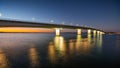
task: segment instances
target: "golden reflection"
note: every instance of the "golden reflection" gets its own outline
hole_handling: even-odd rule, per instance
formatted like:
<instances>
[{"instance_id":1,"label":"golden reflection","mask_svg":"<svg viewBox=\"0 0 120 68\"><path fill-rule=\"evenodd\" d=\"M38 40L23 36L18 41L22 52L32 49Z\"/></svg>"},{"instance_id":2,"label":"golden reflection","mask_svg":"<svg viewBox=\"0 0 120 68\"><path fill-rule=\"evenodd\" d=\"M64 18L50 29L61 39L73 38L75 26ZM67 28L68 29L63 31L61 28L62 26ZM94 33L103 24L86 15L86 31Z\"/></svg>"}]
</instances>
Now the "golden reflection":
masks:
<instances>
[{"instance_id":1,"label":"golden reflection","mask_svg":"<svg viewBox=\"0 0 120 68\"><path fill-rule=\"evenodd\" d=\"M56 55L54 45L52 42L50 42L48 48L48 56L51 62L51 63L55 63L56 61Z\"/></svg>"},{"instance_id":2,"label":"golden reflection","mask_svg":"<svg viewBox=\"0 0 120 68\"><path fill-rule=\"evenodd\" d=\"M0 49L0 68L10 68L9 65L8 60L4 52L2 52L4 51Z\"/></svg>"},{"instance_id":3,"label":"golden reflection","mask_svg":"<svg viewBox=\"0 0 120 68\"><path fill-rule=\"evenodd\" d=\"M91 33L88 33L87 37L88 41L89 46L91 43Z\"/></svg>"},{"instance_id":4,"label":"golden reflection","mask_svg":"<svg viewBox=\"0 0 120 68\"><path fill-rule=\"evenodd\" d=\"M71 39L70 41L69 39L69 53L70 55L69 58L74 52L75 40Z\"/></svg>"},{"instance_id":5,"label":"golden reflection","mask_svg":"<svg viewBox=\"0 0 120 68\"><path fill-rule=\"evenodd\" d=\"M81 51L81 52L83 55L87 55L88 54L90 49L89 46L88 39L86 38L84 38L82 42Z\"/></svg>"},{"instance_id":6,"label":"golden reflection","mask_svg":"<svg viewBox=\"0 0 120 68\"><path fill-rule=\"evenodd\" d=\"M65 56L66 49L65 42L64 38L61 36L56 36L54 40L54 45L56 49L57 50L58 50L61 55L61 56Z\"/></svg>"},{"instance_id":7,"label":"golden reflection","mask_svg":"<svg viewBox=\"0 0 120 68\"><path fill-rule=\"evenodd\" d=\"M96 30L94 30L93 33L93 38L97 37L96 36Z\"/></svg>"},{"instance_id":8,"label":"golden reflection","mask_svg":"<svg viewBox=\"0 0 120 68\"><path fill-rule=\"evenodd\" d=\"M87 46L88 44L88 51L90 51L93 47L94 49L94 38L91 37L91 34L88 34L87 40L88 40L87 44L88 42Z\"/></svg>"},{"instance_id":9,"label":"golden reflection","mask_svg":"<svg viewBox=\"0 0 120 68\"><path fill-rule=\"evenodd\" d=\"M98 49L97 48L98 52L101 52L102 50L102 34L99 34L97 37L96 41L97 45L97 47Z\"/></svg>"},{"instance_id":10,"label":"golden reflection","mask_svg":"<svg viewBox=\"0 0 120 68\"><path fill-rule=\"evenodd\" d=\"M64 38L61 36L55 36L54 41L54 43L51 42L48 47L48 52L49 60L53 63L54 63L60 59L62 59L64 61L66 57L66 46Z\"/></svg>"},{"instance_id":11,"label":"golden reflection","mask_svg":"<svg viewBox=\"0 0 120 68\"><path fill-rule=\"evenodd\" d=\"M81 35L77 35L77 36L76 40L73 39L69 40L69 57L76 55L82 55L80 54L85 55L86 55L90 52L91 48L91 43L90 45L91 37L89 34L88 38L82 38Z\"/></svg>"},{"instance_id":12,"label":"golden reflection","mask_svg":"<svg viewBox=\"0 0 120 68\"><path fill-rule=\"evenodd\" d=\"M102 34L100 34L99 41L99 46L101 49L102 45Z\"/></svg>"},{"instance_id":13,"label":"golden reflection","mask_svg":"<svg viewBox=\"0 0 120 68\"><path fill-rule=\"evenodd\" d=\"M93 33L93 45L96 45L96 40L97 36L96 32L98 31L94 30Z\"/></svg>"},{"instance_id":14,"label":"golden reflection","mask_svg":"<svg viewBox=\"0 0 120 68\"><path fill-rule=\"evenodd\" d=\"M82 38L81 35L77 35L77 38L75 39L71 39L67 42L65 42L64 38L61 36L55 36L54 41L49 43L48 49L48 53L49 59L52 63L55 63L59 61L60 60L62 60L64 63L64 60L69 59L75 56L76 55L80 55L84 56L89 55L89 52L90 54L92 50L95 46L96 45L99 51L101 49L102 43L102 35L101 33L100 37L96 38L97 37L93 38L91 37L91 33L90 35L89 33L87 38ZM68 45L65 44L68 43Z\"/></svg>"},{"instance_id":15,"label":"golden reflection","mask_svg":"<svg viewBox=\"0 0 120 68\"><path fill-rule=\"evenodd\" d=\"M29 54L30 66L32 68L40 67L39 58L38 57L38 53L35 47L33 45L29 50Z\"/></svg>"},{"instance_id":16,"label":"golden reflection","mask_svg":"<svg viewBox=\"0 0 120 68\"><path fill-rule=\"evenodd\" d=\"M81 38L82 40L81 35L77 35L76 43L75 48L76 52L78 53L80 49L81 43Z\"/></svg>"},{"instance_id":17,"label":"golden reflection","mask_svg":"<svg viewBox=\"0 0 120 68\"><path fill-rule=\"evenodd\" d=\"M89 28L87 36L88 40L88 45L90 45L91 41L91 30Z\"/></svg>"}]
</instances>

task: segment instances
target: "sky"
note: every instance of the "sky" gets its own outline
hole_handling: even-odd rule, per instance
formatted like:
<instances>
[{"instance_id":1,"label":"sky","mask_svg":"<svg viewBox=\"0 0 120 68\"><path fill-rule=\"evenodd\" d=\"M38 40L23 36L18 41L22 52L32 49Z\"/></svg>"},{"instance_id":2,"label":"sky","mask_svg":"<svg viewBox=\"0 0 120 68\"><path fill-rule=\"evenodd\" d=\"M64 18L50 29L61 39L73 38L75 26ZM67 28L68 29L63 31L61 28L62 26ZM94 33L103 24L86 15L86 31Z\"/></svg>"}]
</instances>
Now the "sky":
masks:
<instances>
[{"instance_id":1,"label":"sky","mask_svg":"<svg viewBox=\"0 0 120 68\"><path fill-rule=\"evenodd\" d=\"M5 19L27 21L33 21L33 20L37 22L51 23L60 24L64 22L66 24L70 24L72 23L74 25L78 24L82 26L88 26L93 27L99 29L101 29L108 32L120 32L120 1L118 0L0 0L0 19Z\"/></svg>"}]
</instances>

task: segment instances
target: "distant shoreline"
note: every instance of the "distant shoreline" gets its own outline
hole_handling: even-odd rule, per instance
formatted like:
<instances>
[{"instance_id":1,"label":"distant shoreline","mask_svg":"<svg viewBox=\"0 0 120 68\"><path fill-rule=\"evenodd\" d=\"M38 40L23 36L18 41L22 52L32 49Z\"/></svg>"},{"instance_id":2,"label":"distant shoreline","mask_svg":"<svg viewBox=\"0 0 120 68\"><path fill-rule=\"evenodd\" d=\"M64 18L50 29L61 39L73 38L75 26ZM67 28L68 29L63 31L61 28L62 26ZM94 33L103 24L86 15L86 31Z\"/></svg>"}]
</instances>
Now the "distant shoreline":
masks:
<instances>
[{"instance_id":1,"label":"distant shoreline","mask_svg":"<svg viewBox=\"0 0 120 68\"><path fill-rule=\"evenodd\" d=\"M113 34L120 34L120 32L116 32Z\"/></svg>"},{"instance_id":2,"label":"distant shoreline","mask_svg":"<svg viewBox=\"0 0 120 68\"><path fill-rule=\"evenodd\" d=\"M109 32L109 34L120 34L120 32Z\"/></svg>"}]
</instances>

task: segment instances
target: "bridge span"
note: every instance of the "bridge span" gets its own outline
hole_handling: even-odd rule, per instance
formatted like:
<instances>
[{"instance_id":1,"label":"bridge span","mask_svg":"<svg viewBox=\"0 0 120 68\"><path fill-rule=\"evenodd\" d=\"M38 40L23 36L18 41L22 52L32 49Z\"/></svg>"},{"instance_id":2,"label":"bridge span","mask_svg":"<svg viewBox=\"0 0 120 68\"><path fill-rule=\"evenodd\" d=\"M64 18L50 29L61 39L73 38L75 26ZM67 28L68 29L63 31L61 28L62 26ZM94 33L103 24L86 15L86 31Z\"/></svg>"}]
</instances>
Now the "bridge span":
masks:
<instances>
[{"instance_id":1,"label":"bridge span","mask_svg":"<svg viewBox=\"0 0 120 68\"><path fill-rule=\"evenodd\" d=\"M100 33L103 34L105 33L105 31L98 29L90 27L80 26L71 25L59 24L43 23L41 22L35 22L23 21L9 20L0 20L0 27L31 27L44 28L54 28L56 32L56 35L60 35L60 32L61 28L75 29L77 30L77 33L78 35L81 34L82 30L84 29L88 31L88 33L91 33L93 30L93 33L97 34L95 33L100 34Z\"/></svg>"}]
</instances>

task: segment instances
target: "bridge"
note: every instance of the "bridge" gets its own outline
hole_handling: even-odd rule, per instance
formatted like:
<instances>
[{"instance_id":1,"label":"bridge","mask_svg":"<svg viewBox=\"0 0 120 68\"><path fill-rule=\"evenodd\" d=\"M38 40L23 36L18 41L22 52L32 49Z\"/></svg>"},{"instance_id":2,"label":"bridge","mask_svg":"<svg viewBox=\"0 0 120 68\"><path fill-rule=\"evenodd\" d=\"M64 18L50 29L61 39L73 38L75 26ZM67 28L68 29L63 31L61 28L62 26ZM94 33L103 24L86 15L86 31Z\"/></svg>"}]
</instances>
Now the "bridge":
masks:
<instances>
[{"instance_id":1,"label":"bridge","mask_svg":"<svg viewBox=\"0 0 120 68\"><path fill-rule=\"evenodd\" d=\"M60 31L62 27L63 28L73 29L77 30L77 33L78 35L82 33L82 30L87 30L88 33L91 33L93 31L94 34L97 34L95 33L100 34L104 34L105 32L105 31L98 29L90 27L80 26L71 25L59 24L43 23L41 22L34 22L24 21L10 20L0 20L0 27L31 27L44 28L54 28L55 30L56 35L60 35Z\"/></svg>"}]
</instances>

